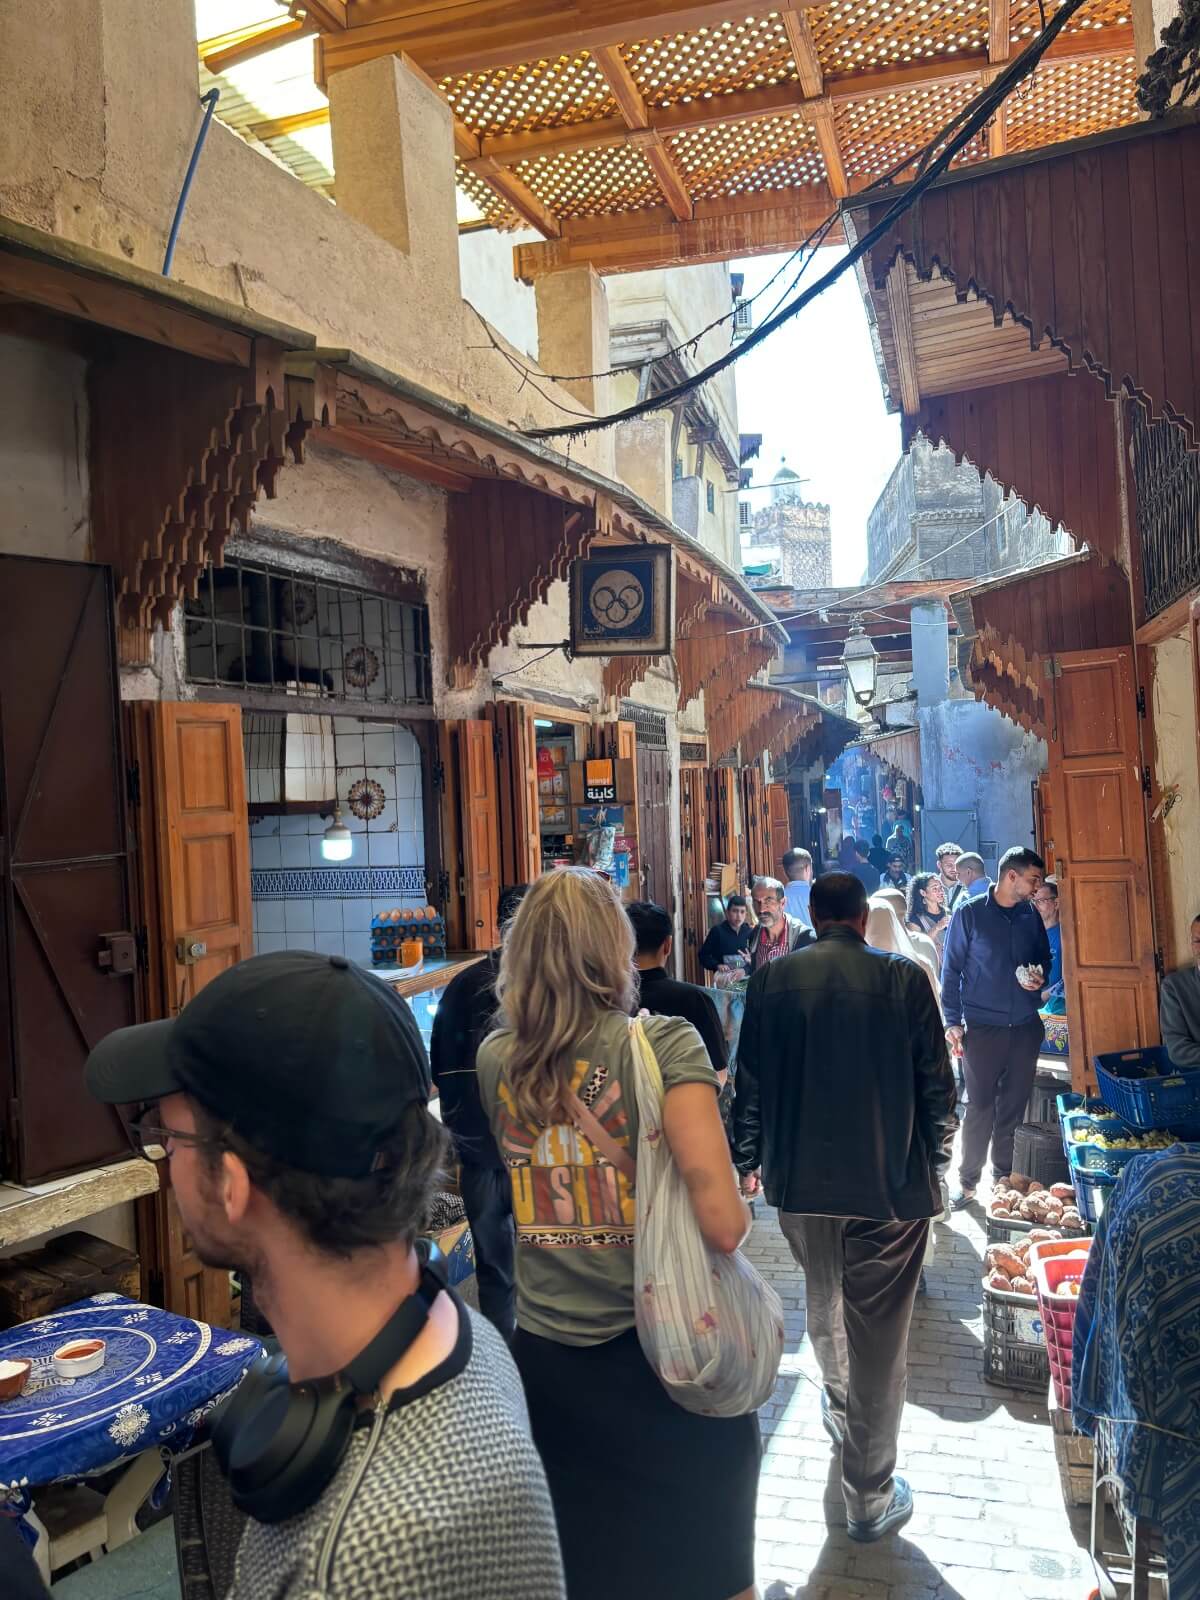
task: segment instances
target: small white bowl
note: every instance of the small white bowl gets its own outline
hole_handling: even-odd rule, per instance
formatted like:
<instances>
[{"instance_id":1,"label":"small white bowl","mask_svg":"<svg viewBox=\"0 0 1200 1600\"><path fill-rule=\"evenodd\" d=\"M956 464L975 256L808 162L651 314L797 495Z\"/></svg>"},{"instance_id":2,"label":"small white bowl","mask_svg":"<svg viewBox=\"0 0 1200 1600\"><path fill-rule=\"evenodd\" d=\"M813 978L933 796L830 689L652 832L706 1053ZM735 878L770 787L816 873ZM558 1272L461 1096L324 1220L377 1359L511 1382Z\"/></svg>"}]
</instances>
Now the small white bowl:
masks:
<instances>
[{"instance_id":1,"label":"small white bowl","mask_svg":"<svg viewBox=\"0 0 1200 1600\"><path fill-rule=\"evenodd\" d=\"M53 1359L54 1370L60 1376L66 1378L77 1378L89 1375L100 1369L105 1364L107 1349L105 1341L81 1338L69 1341L54 1352ZM66 1353L83 1343L98 1343L100 1347L80 1357L73 1357Z\"/></svg>"}]
</instances>

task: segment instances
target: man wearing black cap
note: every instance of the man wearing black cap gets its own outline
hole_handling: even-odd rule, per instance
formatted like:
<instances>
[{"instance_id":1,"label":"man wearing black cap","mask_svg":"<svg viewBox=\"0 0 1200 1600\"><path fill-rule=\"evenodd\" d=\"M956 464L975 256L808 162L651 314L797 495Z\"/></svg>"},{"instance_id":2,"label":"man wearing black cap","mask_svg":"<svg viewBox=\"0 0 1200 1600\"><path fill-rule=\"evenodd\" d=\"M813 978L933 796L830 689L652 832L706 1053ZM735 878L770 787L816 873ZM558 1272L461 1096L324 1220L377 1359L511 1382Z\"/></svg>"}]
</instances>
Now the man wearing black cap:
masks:
<instances>
[{"instance_id":1,"label":"man wearing black cap","mask_svg":"<svg viewBox=\"0 0 1200 1600\"><path fill-rule=\"evenodd\" d=\"M431 1081L413 1013L386 984L340 957L285 951L244 962L217 977L174 1019L121 1030L102 1041L88 1060L87 1081L94 1096L111 1104L158 1103L137 1124L144 1149L165 1148L184 1227L205 1264L246 1271L282 1346L296 1401L351 1366L427 1284L415 1245L446 1151L445 1135L427 1109ZM360 1418L317 1497L248 1523L229 1600L282 1600L321 1591L332 1600L366 1600L383 1595L423 1600L460 1600L460 1596L562 1600L563 1587L552 1511L540 1462L532 1445L520 1383L503 1342L490 1325L437 1285L405 1349L362 1398Z\"/></svg>"}]
</instances>

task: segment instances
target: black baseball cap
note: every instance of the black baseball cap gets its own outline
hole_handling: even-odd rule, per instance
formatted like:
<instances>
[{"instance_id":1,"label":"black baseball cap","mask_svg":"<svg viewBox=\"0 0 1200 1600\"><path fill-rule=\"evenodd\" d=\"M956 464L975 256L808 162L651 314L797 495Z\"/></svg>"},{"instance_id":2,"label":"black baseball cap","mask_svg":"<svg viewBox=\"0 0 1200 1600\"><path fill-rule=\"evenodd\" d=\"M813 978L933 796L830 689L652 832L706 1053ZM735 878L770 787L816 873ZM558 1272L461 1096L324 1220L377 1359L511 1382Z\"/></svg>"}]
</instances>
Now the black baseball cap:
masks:
<instances>
[{"instance_id":1,"label":"black baseball cap","mask_svg":"<svg viewBox=\"0 0 1200 1600\"><path fill-rule=\"evenodd\" d=\"M177 1092L187 1093L255 1148L285 1164L322 1177L360 1177L370 1172L380 1149L413 1103L427 1103L432 1088L428 1059L413 1012L390 985L341 956L291 950L248 959L214 978L175 1018L128 1027L108 1035L89 1055L85 1070L88 1089L100 1101L118 1104L152 1101Z\"/></svg>"}]
</instances>

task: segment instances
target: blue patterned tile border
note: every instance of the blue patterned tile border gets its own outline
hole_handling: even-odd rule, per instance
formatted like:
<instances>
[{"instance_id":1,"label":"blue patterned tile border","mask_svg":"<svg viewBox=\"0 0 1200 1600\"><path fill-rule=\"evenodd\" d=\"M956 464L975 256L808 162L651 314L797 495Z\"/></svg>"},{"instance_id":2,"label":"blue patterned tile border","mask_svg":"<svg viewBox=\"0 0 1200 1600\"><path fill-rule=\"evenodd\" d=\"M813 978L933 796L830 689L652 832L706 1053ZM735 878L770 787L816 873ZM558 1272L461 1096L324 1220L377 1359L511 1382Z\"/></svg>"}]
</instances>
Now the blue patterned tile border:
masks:
<instances>
[{"instance_id":1,"label":"blue patterned tile border","mask_svg":"<svg viewBox=\"0 0 1200 1600\"><path fill-rule=\"evenodd\" d=\"M305 868L297 869L251 869L252 899L373 898L394 894L422 896L426 893L424 867L414 866Z\"/></svg>"}]
</instances>

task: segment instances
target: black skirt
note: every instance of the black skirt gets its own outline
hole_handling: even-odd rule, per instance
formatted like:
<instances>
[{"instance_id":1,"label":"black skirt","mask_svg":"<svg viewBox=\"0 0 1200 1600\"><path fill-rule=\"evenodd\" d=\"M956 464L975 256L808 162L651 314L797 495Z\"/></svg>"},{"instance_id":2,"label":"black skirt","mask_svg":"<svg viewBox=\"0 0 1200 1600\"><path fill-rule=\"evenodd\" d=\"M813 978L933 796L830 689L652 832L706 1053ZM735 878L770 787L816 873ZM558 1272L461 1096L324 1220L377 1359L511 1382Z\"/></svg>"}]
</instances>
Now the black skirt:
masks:
<instances>
[{"instance_id":1,"label":"black skirt","mask_svg":"<svg viewBox=\"0 0 1200 1600\"><path fill-rule=\"evenodd\" d=\"M754 1584L754 1527L761 1449L757 1414L728 1419L703 1417L683 1410L668 1396L643 1355L635 1331L598 1345L579 1347L560 1344L519 1330L511 1347L525 1386L534 1439L543 1459L555 1510L570 1600L729 1600Z\"/></svg>"}]
</instances>

